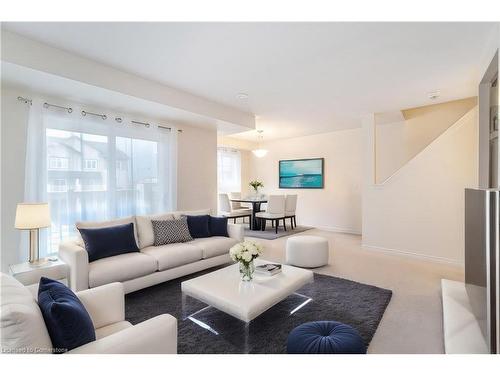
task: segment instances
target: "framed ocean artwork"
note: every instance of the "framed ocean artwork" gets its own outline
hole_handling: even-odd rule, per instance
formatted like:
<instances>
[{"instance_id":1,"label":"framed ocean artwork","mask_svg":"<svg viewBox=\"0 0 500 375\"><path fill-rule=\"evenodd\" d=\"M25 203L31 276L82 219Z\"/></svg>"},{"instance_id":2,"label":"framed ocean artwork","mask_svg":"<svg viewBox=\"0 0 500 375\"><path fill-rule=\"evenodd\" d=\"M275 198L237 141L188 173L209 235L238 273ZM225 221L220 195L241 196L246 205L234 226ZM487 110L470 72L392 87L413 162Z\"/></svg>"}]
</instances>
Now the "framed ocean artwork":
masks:
<instances>
[{"instance_id":1,"label":"framed ocean artwork","mask_svg":"<svg viewBox=\"0 0 500 375\"><path fill-rule=\"evenodd\" d=\"M316 158L312 159L281 160L279 160L279 188L289 188L298 189L302 188L307 189L317 189L324 188L324 158Z\"/></svg>"}]
</instances>

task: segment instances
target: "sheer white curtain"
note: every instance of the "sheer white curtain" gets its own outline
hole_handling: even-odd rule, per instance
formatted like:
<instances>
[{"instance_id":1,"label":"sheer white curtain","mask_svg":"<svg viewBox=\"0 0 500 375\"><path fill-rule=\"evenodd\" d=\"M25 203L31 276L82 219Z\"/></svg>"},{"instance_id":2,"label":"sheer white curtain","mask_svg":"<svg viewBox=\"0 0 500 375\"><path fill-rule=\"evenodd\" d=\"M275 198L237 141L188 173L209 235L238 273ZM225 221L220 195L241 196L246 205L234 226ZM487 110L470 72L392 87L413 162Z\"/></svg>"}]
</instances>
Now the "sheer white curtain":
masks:
<instances>
[{"instance_id":1,"label":"sheer white curtain","mask_svg":"<svg viewBox=\"0 0 500 375\"><path fill-rule=\"evenodd\" d=\"M50 205L52 224L41 242L41 256L56 251L61 240L75 235L75 221L98 221L132 215L176 210L177 140L177 129L168 130L151 124L149 128L131 123L126 117L106 112L107 119L90 115L82 116L80 107L72 106L73 113L52 108L44 109L40 100L34 100L30 109L26 163L25 201L47 201ZM115 117L122 117L122 123L115 122Z\"/></svg>"},{"instance_id":2,"label":"sheer white curtain","mask_svg":"<svg viewBox=\"0 0 500 375\"><path fill-rule=\"evenodd\" d=\"M219 193L241 192L241 158L240 151L236 149L221 147L219 147L217 151L218 189Z\"/></svg>"}]
</instances>

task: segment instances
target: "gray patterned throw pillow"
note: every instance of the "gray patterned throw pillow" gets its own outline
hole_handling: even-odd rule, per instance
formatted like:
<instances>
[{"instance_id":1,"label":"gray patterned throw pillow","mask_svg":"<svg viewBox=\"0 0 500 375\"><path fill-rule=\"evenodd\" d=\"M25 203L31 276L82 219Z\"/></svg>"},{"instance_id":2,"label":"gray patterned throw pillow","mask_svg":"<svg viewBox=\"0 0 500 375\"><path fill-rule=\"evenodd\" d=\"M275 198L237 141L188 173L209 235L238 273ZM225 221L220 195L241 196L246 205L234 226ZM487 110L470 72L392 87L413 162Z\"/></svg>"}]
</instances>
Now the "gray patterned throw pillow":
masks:
<instances>
[{"instance_id":1,"label":"gray patterned throw pillow","mask_svg":"<svg viewBox=\"0 0 500 375\"><path fill-rule=\"evenodd\" d=\"M159 246L172 243L178 243L190 241L193 239L190 234L187 222L187 220L184 216L183 218L170 220L152 220L152 223L154 235L154 246Z\"/></svg>"}]
</instances>

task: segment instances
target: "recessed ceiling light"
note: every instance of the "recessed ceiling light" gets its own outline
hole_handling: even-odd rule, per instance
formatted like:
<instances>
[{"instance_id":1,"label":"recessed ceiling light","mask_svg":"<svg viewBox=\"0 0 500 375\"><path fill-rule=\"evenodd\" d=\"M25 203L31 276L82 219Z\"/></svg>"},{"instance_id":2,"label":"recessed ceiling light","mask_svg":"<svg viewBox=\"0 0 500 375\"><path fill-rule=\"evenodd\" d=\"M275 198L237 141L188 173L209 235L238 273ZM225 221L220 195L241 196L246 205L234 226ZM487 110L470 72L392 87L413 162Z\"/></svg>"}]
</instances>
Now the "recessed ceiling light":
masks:
<instances>
[{"instance_id":1,"label":"recessed ceiling light","mask_svg":"<svg viewBox=\"0 0 500 375\"><path fill-rule=\"evenodd\" d=\"M240 100L244 100L248 99L248 94L246 93L241 92L237 94L236 97Z\"/></svg>"},{"instance_id":2,"label":"recessed ceiling light","mask_svg":"<svg viewBox=\"0 0 500 375\"><path fill-rule=\"evenodd\" d=\"M430 100L434 100L437 99L440 95L440 91L432 91L434 92L430 92L428 93L428 97Z\"/></svg>"}]
</instances>

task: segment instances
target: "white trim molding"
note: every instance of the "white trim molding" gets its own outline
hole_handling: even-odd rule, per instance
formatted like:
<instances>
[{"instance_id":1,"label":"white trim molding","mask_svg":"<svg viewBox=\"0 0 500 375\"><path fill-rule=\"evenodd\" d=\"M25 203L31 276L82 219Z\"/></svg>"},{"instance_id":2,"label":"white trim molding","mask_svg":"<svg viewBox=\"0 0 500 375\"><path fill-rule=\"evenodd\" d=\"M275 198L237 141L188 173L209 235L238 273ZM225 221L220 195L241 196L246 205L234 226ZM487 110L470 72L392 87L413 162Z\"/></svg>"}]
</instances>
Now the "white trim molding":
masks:
<instances>
[{"instance_id":1,"label":"white trim molding","mask_svg":"<svg viewBox=\"0 0 500 375\"><path fill-rule=\"evenodd\" d=\"M464 262L456 261L458 260L448 258L435 256L431 255L417 253L410 251L398 249L389 248L362 243L362 248L363 248L369 251L375 251L384 253L389 254L403 256L415 259L434 262L434 263L445 264L463 268L464 266Z\"/></svg>"},{"instance_id":2,"label":"white trim molding","mask_svg":"<svg viewBox=\"0 0 500 375\"><path fill-rule=\"evenodd\" d=\"M316 229L331 232L341 233L357 235L362 235L361 231L356 229L350 228L336 227L320 226L299 222L299 225L302 226L311 227L311 229Z\"/></svg>"}]
</instances>

